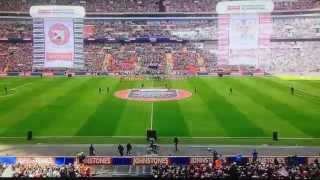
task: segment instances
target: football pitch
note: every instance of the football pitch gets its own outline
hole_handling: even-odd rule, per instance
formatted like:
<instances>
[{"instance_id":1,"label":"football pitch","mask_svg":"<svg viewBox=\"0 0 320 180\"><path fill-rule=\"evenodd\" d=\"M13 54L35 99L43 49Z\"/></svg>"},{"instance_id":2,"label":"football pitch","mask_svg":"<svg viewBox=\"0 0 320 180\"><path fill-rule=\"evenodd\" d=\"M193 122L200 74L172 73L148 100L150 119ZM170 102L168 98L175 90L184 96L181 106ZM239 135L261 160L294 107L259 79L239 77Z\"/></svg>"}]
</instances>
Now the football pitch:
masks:
<instances>
[{"instance_id":1,"label":"football pitch","mask_svg":"<svg viewBox=\"0 0 320 180\"><path fill-rule=\"evenodd\" d=\"M52 77L48 78L30 77L1 77L0 82L0 143L118 143L123 142L146 143L146 130L152 128L157 131L160 143L171 143L174 136L181 138L181 143L200 144L233 144L320 145L320 80L292 78L266 77L197 77L181 80L121 80L115 77ZM188 90L193 93L192 97L179 101L157 102L147 102L129 101L116 98L113 94L119 90L134 88L139 88L143 83L145 88L162 88L166 85L171 88ZM276 142L272 141L272 131L278 131L280 140ZM33 131L34 141L26 141L27 131ZM296 89L293 96L290 90L292 85ZM9 89L5 95L4 87ZM102 89L100 94L98 88Z\"/></svg>"}]
</instances>

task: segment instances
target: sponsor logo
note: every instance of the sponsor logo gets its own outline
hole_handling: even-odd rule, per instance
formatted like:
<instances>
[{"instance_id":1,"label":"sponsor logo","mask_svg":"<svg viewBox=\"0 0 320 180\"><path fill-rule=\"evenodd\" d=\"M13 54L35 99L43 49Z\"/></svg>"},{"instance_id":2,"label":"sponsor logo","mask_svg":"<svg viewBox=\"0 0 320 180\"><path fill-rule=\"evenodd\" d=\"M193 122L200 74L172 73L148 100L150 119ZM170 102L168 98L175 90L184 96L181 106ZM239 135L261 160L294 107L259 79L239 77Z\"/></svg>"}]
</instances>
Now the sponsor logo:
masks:
<instances>
[{"instance_id":1,"label":"sponsor logo","mask_svg":"<svg viewBox=\"0 0 320 180\"><path fill-rule=\"evenodd\" d=\"M133 164L136 165L149 165L154 164L152 165L165 164L165 165L169 164L169 159L165 157L134 157L133 160Z\"/></svg>"},{"instance_id":2,"label":"sponsor logo","mask_svg":"<svg viewBox=\"0 0 320 180\"><path fill-rule=\"evenodd\" d=\"M85 163L83 164L92 165L111 165L112 163L112 158L110 157L86 157L83 162Z\"/></svg>"},{"instance_id":3,"label":"sponsor logo","mask_svg":"<svg viewBox=\"0 0 320 180\"><path fill-rule=\"evenodd\" d=\"M16 163L19 164L53 164L55 163L54 158L50 157L17 157Z\"/></svg>"},{"instance_id":4,"label":"sponsor logo","mask_svg":"<svg viewBox=\"0 0 320 180\"><path fill-rule=\"evenodd\" d=\"M212 157L192 157L190 160L190 164L206 164L210 163L213 159Z\"/></svg>"}]
</instances>

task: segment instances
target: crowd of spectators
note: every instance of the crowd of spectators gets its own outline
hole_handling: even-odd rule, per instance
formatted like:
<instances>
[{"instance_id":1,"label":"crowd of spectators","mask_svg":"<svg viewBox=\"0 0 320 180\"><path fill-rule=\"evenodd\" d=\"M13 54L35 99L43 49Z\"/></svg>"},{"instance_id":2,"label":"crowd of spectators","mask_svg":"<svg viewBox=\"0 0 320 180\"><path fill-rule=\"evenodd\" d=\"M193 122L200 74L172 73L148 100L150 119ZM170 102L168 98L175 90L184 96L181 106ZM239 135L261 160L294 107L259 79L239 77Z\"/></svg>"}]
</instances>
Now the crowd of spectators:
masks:
<instances>
[{"instance_id":1,"label":"crowd of spectators","mask_svg":"<svg viewBox=\"0 0 320 180\"><path fill-rule=\"evenodd\" d=\"M216 42L194 42L192 43L113 43L108 44L102 43L91 43L85 44L84 52L85 58L85 69L89 72L106 72L118 74L189 74L205 72L217 72L217 46ZM270 42L270 48L264 49L257 49L256 52L258 59L258 63L256 68L262 69L267 72L278 73L284 73L288 72L293 73L320 72L320 61L318 57L320 53L320 43L317 41L298 41L296 42ZM6 43L0 43L0 72L27 72L32 70L32 43Z\"/></svg>"},{"instance_id":2,"label":"crowd of spectators","mask_svg":"<svg viewBox=\"0 0 320 180\"><path fill-rule=\"evenodd\" d=\"M215 56L211 54L203 48L204 43L129 43L125 44L115 43L110 44L90 44L85 47L86 67L87 65L89 71L106 71L114 73L145 74L147 73L158 74L170 73L174 71L182 73L188 73L188 71L196 71L198 72L202 69L207 69L209 65L214 65L213 61ZM157 71L155 72L149 72L151 71ZM190 69L192 67L195 69Z\"/></svg>"},{"instance_id":3,"label":"crowd of spectators","mask_svg":"<svg viewBox=\"0 0 320 180\"><path fill-rule=\"evenodd\" d=\"M85 0L87 1L83 1L83 5L88 12L100 12L104 13L117 12L145 12L143 13L152 12L158 12L159 10L159 5L161 1L159 0Z\"/></svg>"},{"instance_id":4,"label":"crowd of spectators","mask_svg":"<svg viewBox=\"0 0 320 180\"><path fill-rule=\"evenodd\" d=\"M320 6L320 2L317 0L293 0L295 1L287 0L273 0L274 2L274 10L277 11L286 11L303 10L307 10L318 9Z\"/></svg>"},{"instance_id":5,"label":"crowd of spectators","mask_svg":"<svg viewBox=\"0 0 320 180\"><path fill-rule=\"evenodd\" d=\"M112 43L97 43L90 40L85 43L84 51L85 55L85 69L90 72L107 72L121 74L144 74L148 73L165 74L174 74L195 73L200 72L209 73L217 71L218 51L218 28L216 19L206 20L91 20L85 20L85 25L94 26L94 30L86 37L95 39L104 38L117 39ZM257 68L265 70L267 72L291 72L295 73L300 72L320 72L320 62L318 56L320 53L320 45L319 41L320 31L320 18L313 15L306 16L276 16L272 17L273 25L272 39L268 48L259 48L252 54L256 54L258 59ZM32 67L32 44L30 39L32 39L32 19L1 19L0 24L0 73L5 72L22 72L31 71ZM121 41L130 40L147 36L147 40L153 37L164 37L171 40L176 40L175 43L144 42L138 43L129 42L120 43Z\"/></svg>"},{"instance_id":6,"label":"crowd of spectators","mask_svg":"<svg viewBox=\"0 0 320 180\"><path fill-rule=\"evenodd\" d=\"M218 159L215 163L203 164L198 164L185 166L169 165L163 165L153 166L152 172L154 178L164 178L168 179L185 178L194 178L198 179L202 178L214 178L247 179L314 179L320 177L320 163L316 160L312 163L307 165L297 164L293 165L289 165L283 162L279 162L276 158L272 161L266 162L253 162L249 163L241 164L236 163L236 162L228 164L222 160Z\"/></svg>"},{"instance_id":7,"label":"crowd of spectators","mask_svg":"<svg viewBox=\"0 0 320 180\"><path fill-rule=\"evenodd\" d=\"M274 17L273 20L273 29L272 38L280 39L288 39L307 38L319 38L320 36L320 20L319 16L311 16L307 17L301 16L287 17L283 16L285 17Z\"/></svg>"},{"instance_id":8,"label":"crowd of spectators","mask_svg":"<svg viewBox=\"0 0 320 180\"><path fill-rule=\"evenodd\" d=\"M218 0L165 0L163 1L163 5L165 8L165 12L208 12L210 13L215 12L217 3L220 1Z\"/></svg>"},{"instance_id":9,"label":"crowd of spectators","mask_svg":"<svg viewBox=\"0 0 320 180\"><path fill-rule=\"evenodd\" d=\"M187 20L86 20L85 25L93 27L91 34L84 34L88 38L93 38L97 39L102 38L127 39L135 38L140 37L161 37L181 39L188 40L211 40L216 39L217 35L217 20L191 20L185 19Z\"/></svg>"},{"instance_id":10,"label":"crowd of spectators","mask_svg":"<svg viewBox=\"0 0 320 180\"><path fill-rule=\"evenodd\" d=\"M93 33L86 36L90 38L105 38L107 37L117 39L127 39L139 37L158 37L156 36L171 38L196 41L211 40L218 40L218 28L217 19L212 19L210 20L121 20L123 21L117 20L89 20L85 21L85 25L90 25L95 27ZM311 16L294 16L288 17L274 16L272 19L273 28L271 36L275 39L301 39L320 38L320 20L319 16Z\"/></svg>"},{"instance_id":11,"label":"crowd of spectators","mask_svg":"<svg viewBox=\"0 0 320 180\"><path fill-rule=\"evenodd\" d=\"M85 20L85 27L89 27L91 31L84 31L84 37L87 38L99 39L106 38L121 40L128 40L141 37L158 37L184 40L197 41L218 40L218 28L217 19L197 20L185 19L187 20L103 20L96 19L94 20ZM314 16L310 15L308 16L294 16L288 17L274 16L272 19L273 28L271 37L275 39L305 39L320 38L320 20L319 16ZM8 39L12 38L27 39L32 39L32 19L18 19L2 19L0 22L0 39Z\"/></svg>"},{"instance_id":12,"label":"crowd of spectators","mask_svg":"<svg viewBox=\"0 0 320 180\"><path fill-rule=\"evenodd\" d=\"M32 21L28 20L14 20L16 19L10 20L6 20L2 19L1 21L0 19L0 39L20 38L21 39L31 39L32 37Z\"/></svg>"},{"instance_id":13,"label":"crowd of spectators","mask_svg":"<svg viewBox=\"0 0 320 180\"><path fill-rule=\"evenodd\" d=\"M296 42L272 42L270 49L259 50L259 67L263 69L268 72L280 73L285 72L295 73L316 72L320 72L320 61L318 57L320 53L320 43L317 41L298 41Z\"/></svg>"},{"instance_id":14,"label":"crowd of spectators","mask_svg":"<svg viewBox=\"0 0 320 180\"><path fill-rule=\"evenodd\" d=\"M90 175L90 168L84 165L77 166L71 165L73 164L59 166L55 165L51 165L31 164L24 164L8 165L0 164L0 177L5 178L13 177L14 178L70 178L85 177L89 177Z\"/></svg>"},{"instance_id":15,"label":"crowd of spectators","mask_svg":"<svg viewBox=\"0 0 320 180\"><path fill-rule=\"evenodd\" d=\"M32 61L32 44L30 43L0 43L0 72L20 72L31 71Z\"/></svg>"},{"instance_id":16,"label":"crowd of spectators","mask_svg":"<svg viewBox=\"0 0 320 180\"><path fill-rule=\"evenodd\" d=\"M84 6L87 12L103 13L126 12L144 12L142 13L151 12L199 12L214 13L218 2L223 0L9 0L0 0L0 11L18 11L27 12L32 5L79 5ZM320 4L318 0L280 0L274 0L275 7L275 11L305 10L309 10L319 8Z\"/></svg>"}]
</instances>

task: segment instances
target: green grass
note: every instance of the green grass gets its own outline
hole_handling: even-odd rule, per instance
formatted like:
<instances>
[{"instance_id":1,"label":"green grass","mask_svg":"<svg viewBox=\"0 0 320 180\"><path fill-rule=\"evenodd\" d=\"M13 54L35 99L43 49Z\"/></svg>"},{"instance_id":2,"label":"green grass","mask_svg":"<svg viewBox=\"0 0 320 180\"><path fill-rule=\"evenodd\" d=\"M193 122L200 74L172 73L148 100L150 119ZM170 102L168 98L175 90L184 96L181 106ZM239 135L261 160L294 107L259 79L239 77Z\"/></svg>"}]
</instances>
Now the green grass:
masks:
<instances>
[{"instance_id":1,"label":"green grass","mask_svg":"<svg viewBox=\"0 0 320 180\"><path fill-rule=\"evenodd\" d=\"M150 118L152 109L152 103L120 100L113 96L114 91L130 88L138 88L142 82L146 87L164 87L167 83L169 87L186 89L193 92L196 87L199 91L188 99L172 102L153 102L153 127L160 137L159 143L171 143L173 136L182 137L182 143L189 144L261 144L284 145L320 145L320 81L293 78L261 77L203 77L180 80L154 81L150 80L140 81L124 81L111 77L76 77L72 78L58 77L41 79L36 77L28 78L9 77L0 79L0 143L115 143L129 141L137 143L145 143L146 130L151 126ZM278 131L280 138L305 138L303 139L281 139L277 142L272 142L271 137L273 131ZM24 138L29 130L33 131L36 140L28 142ZM110 94L105 91L101 94L97 93L99 87L103 88L110 87ZM296 89L296 96L291 96L289 88L292 84ZM10 89L9 95L5 96L3 89L5 85ZM233 87L233 95L229 94L229 87ZM231 137L222 140L221 137ZM121 136L131 136L129 138Z\"/></svg>"}]
</instances>

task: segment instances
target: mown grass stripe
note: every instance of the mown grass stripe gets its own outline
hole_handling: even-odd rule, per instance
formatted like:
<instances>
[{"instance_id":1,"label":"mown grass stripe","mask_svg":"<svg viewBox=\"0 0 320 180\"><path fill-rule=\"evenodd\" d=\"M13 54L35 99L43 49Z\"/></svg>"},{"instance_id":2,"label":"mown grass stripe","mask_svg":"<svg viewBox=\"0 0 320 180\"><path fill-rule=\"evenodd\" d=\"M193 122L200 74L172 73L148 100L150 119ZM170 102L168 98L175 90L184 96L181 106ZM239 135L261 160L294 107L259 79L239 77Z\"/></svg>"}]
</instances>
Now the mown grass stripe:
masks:
<instances>
[{"instance_id":1,"label":"mown grass stripe","mask_svg":"<svg viewBox=\"0 0 320 180\"><path fill-rule=\"evenodd\" d=\"M62 123L57 118L64 109L72 103L72 101L68 101L68 98L76 91L80 89L84 86L85 82L90 79L71 79L57 85L53 88L46 90L45 93L33 100L37 103L33 112L24 117L20 116L20 120L16 122L13 126L10 126L4 134L14 134L25 135L27 131L31 130L36 135L44 135L40 133L43 131L50 134L46 129L51 125L56 125ZM63 122L63 124L67 124L69 122ZM42 102L36 102L40 100Z\"/></svg>"},{"instance_id":2,"label":"mown grass stripe","mask_svg":"<svg viewBox=\"0 0 320 180\"><path fill-rule=\"evenodd\" d=\"M136 101L126 101L126 106L122 113L117 125L116 129L113 134L114 136L119 135L127 134L128 135L140 135L142 136L146 134L146 130L149 126L150 120L150 102L148 103ZM134 81L129 83L131 84L129 88L136 88L140 87L141 83L140 81ZM118 101L125 101L127 100L122 100L118 99Z\"/></svg>"},{"instance_id":3,"label":"mown grass stripe","mask_svg":"<svg viewBox=\"0 0 320 180\"><path fill-rule=\"evenodd\" d=\"M102 78L90 78L82 83L80 81L78 86L74 88L62 97L58 98L52 105L57 105L63 107L54 112L57 114L51 124L46 125L39 133L42 135L48 134L53 135L73 135L80 128L83 121L86 121L87 117L95 111L98 104L100 100L99 95L103 98L103 96L106 96L106 93L99 94L98 88L103 86L105 80ZM61 126L60 128L56 128L56 124L65 124L68 126ZM92 99L95 99L95 102L92 102ZM79 108L79 104L81 104L81 108Z\"/></svg>"},{"instance_id":4,"label":"mown grass stripe","mask_svg":"<svg viewBox=\"0 0 320 180\"><path fill-rule=\"evenodd\" d=\"M229 103L224 97L217 93L215 89L211 88L206 82L204 82L202 78L198 78L190 81L195 86L200 87L198 91L199 95L206 104L213 115L215 116L221 127L223 127L226 133L225 137L226 136L263 136L265 135L264 131L257 126L257 125L252 122L241 112L232 104Z\"/></svg>"},{"instance_id":5,"label":"mown grass stripe","mask_svg":"<svg viewBox=\"0 0 320 180\"><path fill-rule=\"evenodd\" d=\"M296 136L304 137L308 137L308 135L296 128L286 121L283 121L279 116L255 101L251 98L256 98L256 96L248 96L247 90L239 87L237 85L234 81L239 81L239 79L230 77L231 78L225 78L223 82L229 86L233 88L233 93L228 99L242 112L250 119L268 134L271 136L273 131L279 130L279 127L286 127L281 129L281 136L286 136L292 134L296 134ZM260 88L260 86L253 86L257 92L257 88Z\"/></svg>"},{"instance_id":6,"label":"mown grass stripe","mask_svg":"<svg viewBox=\"0 0 320 180\"><path fill-rule=\"evenodd\" d=\"M182 113L181 108L178 102L174 101L169 101L171 102L155 102L154 105L154 120L155 128L158 132L159 136L188 136L190 135L189 130ZM172 88L176 87L174 83L171 82L173 81L168 81L168 86Z\"/></svg>"},{"instance_id":7,"label":"mown grass stripe","mask_svg":"<svg viewBox=\"0 0 320 180\"><path fill-rule=\"evenodd\" d=\"M14 96L10 96L6 98L0 98L0 104L1 102L2 106L0 106L0 114L2 108L8 108L16 106L16 103L19 101L27 100L27 98L32 99L35 92L36 91L38 91L39 94L39 92L43 87L41 86L46 86L46 81L41 81L41 79L31 78L33 79L24 79L20 81L14 81L11 85L7 85L7 87L10 91L11 88L14 88L22 84L29 83L33 83L29 86L27 86L23 88L19 89L19 93L15 93ZM4 86L2 86L0 90L2 95L4 95Z\"/></svg>"},{"instance_id":8,"label":"mown grass stripe","mask_svg":"<svg viewBox=\"0 0 320 180\"><path fill-rule=\"evenodd\" d=\"M263 106L267 109L271 111L279 117L284 121L289 121L287 122L304 133L312 137L319 137L318 133L320 129L316 126L310 126L310 124L317 123L317 119L313 116L309 116L309 115L303 112L301 110L295 109L288 105L291 102L289 97L287 104L281 101L285 98L277 91L270 91L270 89L266 90L263 85L264 81L258 82L260 81L249 82L244 80L241 84L236 78L233 83L242 90L243 93L252 98L252 100L259 104ZM279 130L287 127L278 127ZM261 87L257 89L255 87ZM277 126L277 124L274 125ZM281 130L280 133L281 135Z\"/></svg>"},{"instance_id":9,"label":"mown grass stripe","mask_svg":"<svg viewBox=\"0 0 320 180\"><path fill-rule=\"evenodd\" d=\"M184 100L178 101L180 105L182 114L184 115L184 119L186 123L189 130L190 136L207 136L208 134L216 136L224 136L225 132L223 128L216 122L215 117L210 112L210 111L202 100L199 96L198 93L195 93L195 88L199 88L200 87L195 87L187 80L177 80L173 83L180 88L188 90L192 93L192 97ZM202 127L200 128L193 128L195 127Z\"/></svg>"},{"instance_id":10,"label":"mown grass stripe","mask_svg":"<svg viewBox=\"0 0 320 180\"><path fill-rule=\"evenodd\" d=\"M110 136L114 135L115 132L122 115L126 107L127 103L127 101L121 100L113 96L108 96L99 106L96 110L87 120L81 127L76 134L77 135L87 135L89 134L94 136L99 135L103 135ZM112 88L112 95L115 91L123 89L131 88L135 85L134 81L124 81L120 82L119 79L113 90Z\"/></svg>"},{"instance_id":11,"label":"mown grass stripe","mask_svg":"<svg viewBox=\"0 0 320 180\"><path fill-rule=\"evenodd\" d=\"M33 84L29 86L25 87L27 89L22 92L10 97L5 101L1 102L0 111L0 124L1 122L0 130L0 134L2 134L9 128L15 130L10 127L19 121L23 119L34 112L40 107L44 106L50 98L54 98L54 96L50 96L47 98L46 94L51 91L63 94L64 92L61 88L59 92L59 85L64 84L68 79L51 79L49 80L33 82Z\"/></svg>"},{"instance_id":12,"label":"mown grass stripe","mask_svg":"<svg viewBox=\"0 0 320 180\"><path fill-rule=\"evenodd\" d=\"M298 85L293 81L288 82L288 81L276 79L274 78L262 78L258 80L264 81L267 84L273 84L272 89L287 97L287 99L294 101L301 101L299 102L290 103L290 105L300 105L304 104L305 105L313 105L309 103L312 103L318 107L320 104L320 100L319 89L310 86L306 83L304 83L304 88L301 87L303 86ZM295 90L295 98L293 98L291 94L290 89L291 86L293 86ZM256 78L255 81L257 80Z\"/></svg>"}]
</instances>

